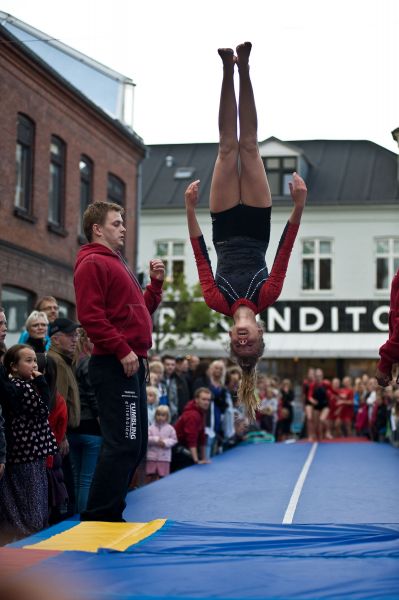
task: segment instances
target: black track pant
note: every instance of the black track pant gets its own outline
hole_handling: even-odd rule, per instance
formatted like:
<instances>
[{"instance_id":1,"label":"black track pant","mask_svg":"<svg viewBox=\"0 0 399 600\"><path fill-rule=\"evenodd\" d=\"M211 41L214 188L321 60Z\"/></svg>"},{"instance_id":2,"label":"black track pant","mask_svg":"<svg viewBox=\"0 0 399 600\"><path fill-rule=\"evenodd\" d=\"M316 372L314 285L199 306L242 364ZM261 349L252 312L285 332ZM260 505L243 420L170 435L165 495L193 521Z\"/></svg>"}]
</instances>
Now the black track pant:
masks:
<instances>
[{"instance_id":1,"label":"black track pant","mask_svg":"<svg viewBox=\"0 0 399 600\"><path fill-rule=\"evenodd\" d=\"M125 500L131 475L135 470L146 453L148 437L148 424L146 394L145 369L144 362L141 358L139 372L129 378L125 376L121 362L113 355L91 356L89 367L89 377L97 396L101 430L103 442L89 493L87 509L81 516L82 520L121 521L123 512L126 505Z\"/></svg>"}]
</instances>

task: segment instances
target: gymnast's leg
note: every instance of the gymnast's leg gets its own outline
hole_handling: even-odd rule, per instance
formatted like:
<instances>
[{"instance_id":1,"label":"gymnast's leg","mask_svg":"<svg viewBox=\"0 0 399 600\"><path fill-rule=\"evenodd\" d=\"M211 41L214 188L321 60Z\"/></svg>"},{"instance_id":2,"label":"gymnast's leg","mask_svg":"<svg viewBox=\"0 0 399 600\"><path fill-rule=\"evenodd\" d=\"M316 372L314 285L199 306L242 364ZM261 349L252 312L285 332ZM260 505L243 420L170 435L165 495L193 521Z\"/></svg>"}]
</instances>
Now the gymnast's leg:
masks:
<instances>
[{"instance_id":1,"label":"gymnast's leg","mask_svg":"<svg viewBox=\"0 0 399 600\"><path fill-rule=\"evenodd\" d=\"M252 46L250 42L246 42L236 47L240 86L239 90L239 123L240 127L239 142L240 174L240 199L243 204L256 207L269 207L273 204L265 170L264 165L259 153L257 137L257 114L253 90L249 72L249 57Z\"/></svg>"},{"instance_id":2,"label":"gymnast's leg","mask_svg":"<svg viewBox=\"0 0 399 600\"><path fill-rule=\"evenodd\" d=\"M218 49L223 62L223 73L219 109L219 148L212 179L210 193L210 212L221 212L236 206L240 201L240 188L238 166L237 110L237 105L234 86L234 70L236 58L232 49Z\"/></svg>"}]
</instances>

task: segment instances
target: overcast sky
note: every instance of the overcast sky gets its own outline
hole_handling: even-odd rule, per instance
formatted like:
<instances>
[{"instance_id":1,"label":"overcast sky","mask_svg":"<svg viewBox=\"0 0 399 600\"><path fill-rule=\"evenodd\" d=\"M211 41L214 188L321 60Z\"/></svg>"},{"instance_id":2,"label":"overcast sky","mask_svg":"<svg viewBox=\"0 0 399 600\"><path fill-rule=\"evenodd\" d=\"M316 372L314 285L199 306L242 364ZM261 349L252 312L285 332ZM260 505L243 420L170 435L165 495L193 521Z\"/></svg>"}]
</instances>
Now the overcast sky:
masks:
<instances>
[{"instance_id":1,"label":"overcast sky","mask_svg":"<svg viewBox=\"0 0 399 600\"><path fill-rule=\"evenodd\" d=\"M185 0L69 0L63 3L46 0L0 0L0 10L10 14L131 78L136 83L135 130L148 143L217 142L217 114L221 69L217 47L235 45L249 39L253 44L251 69L259 115L259 140L274 136L284 140L323 139L369 139L397 153L398 148L390 133L399 126L399 0L202 0L197 2Z\"/></svg>"}]
</instances>

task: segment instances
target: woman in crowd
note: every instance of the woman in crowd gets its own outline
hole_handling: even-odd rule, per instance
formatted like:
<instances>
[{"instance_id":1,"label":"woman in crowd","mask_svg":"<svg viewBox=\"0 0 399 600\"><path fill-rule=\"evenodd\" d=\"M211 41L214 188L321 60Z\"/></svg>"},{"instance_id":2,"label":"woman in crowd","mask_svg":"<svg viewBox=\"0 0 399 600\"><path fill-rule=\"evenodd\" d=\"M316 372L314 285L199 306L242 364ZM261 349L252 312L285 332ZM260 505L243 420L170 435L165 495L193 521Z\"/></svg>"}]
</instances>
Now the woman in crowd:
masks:
<instances>
[{"instance_id":1,"label":"woman in crowd","mask_svg":"<svg viewBox=\"0 0 399 600\"><path fill-rule=\"evenodd\" d=\"M28 337L24 343L29 345L38 353L45 353L48 344L47 339L47 334L49 321L45 312L38 311L31 312L26 321L25 326Z\"/></svg>"},{"instance_id":2,"label":"woman in crowd","mask_svg":"<svg viewBox=\"0 0 399 600\"><path fill-rule=\"evenodd\" d=\"M277 441L284 441L290 438L292 433L291 429L292 427L294 413L293 406L295 396L292 384L289 379L283 379L280 386L280 396L278 420L276 427L276 437Z\"/></svg>"},{"instance_id":3,"label":"woman in crowd","mask_svg":"<svg viewBox=\"0 0 399 600\"><path fill-rule=\"evenodd\" d=\"M247 42L238 46L235 55L232 49L218 49L223 63L223 77L221 90L219 114L219 148L212 179L209 202L213 231L213 239L218 261L215 278L212 271L206 246L195 212L198 201L199 181L192 182L186 190L185 199L189 232L194 252L204 299L210 308L233 318L234 324L230 331L231 349L243 371L243 376L239 394L250 416L254 419L257 403L255 392L255 367L264 350L263 331L255 316L275 302L281 293L291 251L298 229L307 194L306 185L299 175L294 173L293 180L289 185L294 207L280 241L272 270L269 275L265 260L270 234L270 220L272 200L263 162L259 153L257 139L257 115L253 91L249 73L249 59L251 44ZM239 76L239 100L238 115L234 84L234 70L237 65ZM240 124L239 140L237 133L237 116Z\"/></svg>"}]
</instances>

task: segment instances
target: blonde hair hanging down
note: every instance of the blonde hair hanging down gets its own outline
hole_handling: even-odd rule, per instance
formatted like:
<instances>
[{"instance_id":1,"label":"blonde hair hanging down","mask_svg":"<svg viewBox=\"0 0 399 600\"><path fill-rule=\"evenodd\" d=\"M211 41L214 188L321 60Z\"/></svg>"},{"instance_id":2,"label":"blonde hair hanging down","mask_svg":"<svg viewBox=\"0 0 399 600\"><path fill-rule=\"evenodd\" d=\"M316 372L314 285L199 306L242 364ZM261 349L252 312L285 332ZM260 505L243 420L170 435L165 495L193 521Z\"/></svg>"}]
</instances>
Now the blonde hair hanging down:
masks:
<instances>
[{"instance_id":1,"label":"blonde hair hanging down","mask_svg":"<svg viewBox=\"0 0 399 600\"><path fill-rule=\"evenodd\" d=\"M259 400L256 394L256 382L257 376L256 365L258 361L258 357L246 357L242 359L236 357L238 363L242 370L242 376L238 391L238 399L240 404L244 407L246 415L251 422L255 421L256 411L259 405Z\"/></svg>"},{"instance_id":2,"label":"blonde hair hanging down","mask_svg":"<svg viewBox=\"0 0 399 600\"><path fill-rule=\"evenodd\" d=\"M259 399L256 393L257 372L256 367L259 360L263 355L265 348L265 344L263 335L264 331L264 322L258 319L257 324L262 334L259 339L259 344L253 355L249 356L241 357L234 352L230 343L230 352L242 371L242 375L238 391L238 402L244 407L247 418L253 423L256 419L256 411L259 405Z\"/></svg>"}]
</instances>

